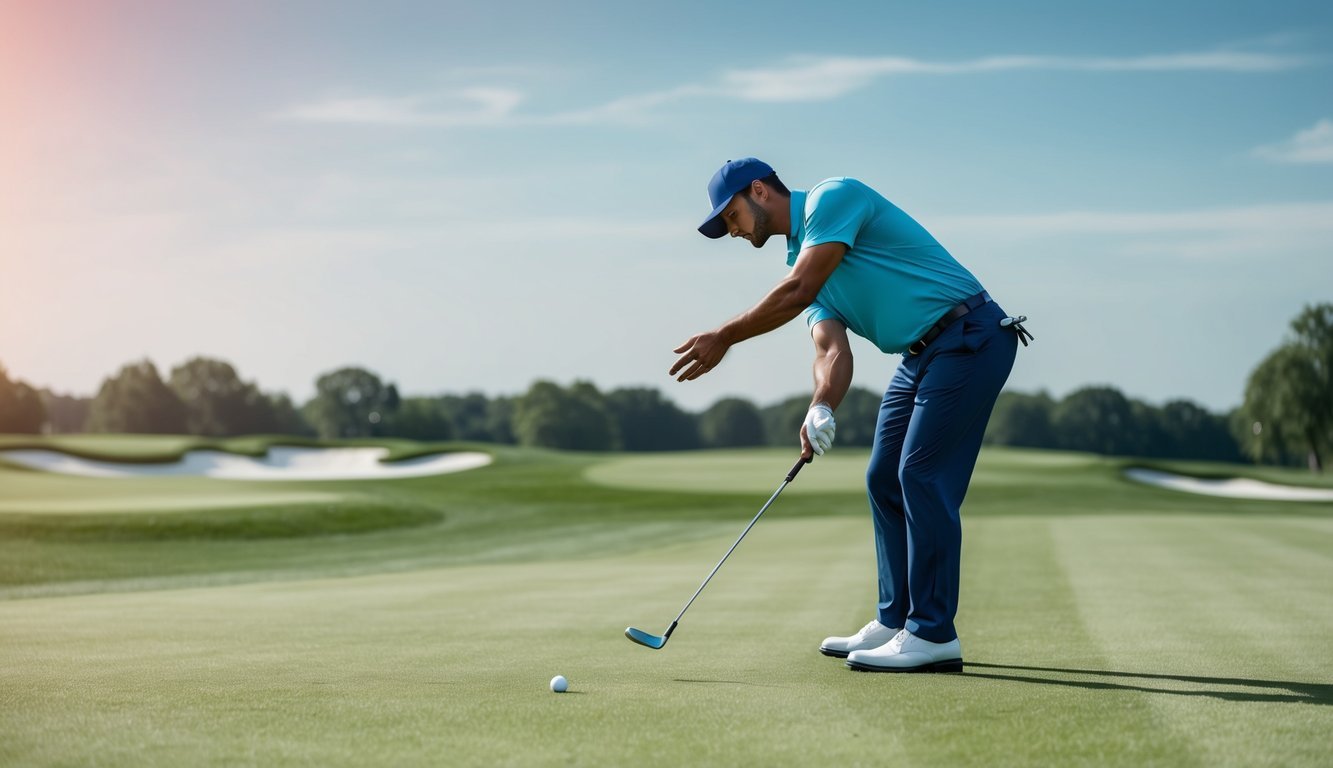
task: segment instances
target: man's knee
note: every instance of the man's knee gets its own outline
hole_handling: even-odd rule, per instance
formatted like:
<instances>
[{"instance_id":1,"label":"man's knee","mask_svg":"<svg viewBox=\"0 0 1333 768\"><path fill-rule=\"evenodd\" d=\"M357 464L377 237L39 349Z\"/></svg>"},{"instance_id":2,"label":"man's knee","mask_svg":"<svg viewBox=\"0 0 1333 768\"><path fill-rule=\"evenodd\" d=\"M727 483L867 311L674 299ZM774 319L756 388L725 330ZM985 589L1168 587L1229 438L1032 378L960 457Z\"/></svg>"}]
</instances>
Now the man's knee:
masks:
<instances>
[{"instance_id":1,"label":"man's knee","mask_svg":"<svg viewBox=\"0 0 1333 768\"><path fill-rule=\"evenodd\" d=\"M938 474L933 468L917 462L904 462L899 468L897 474L898 483L903 488L905 493L910 491L915 493L928 492L938 484Z\"/></svg>"},{"instance_id":2,"label":"man's knee","mask_svg":"<svg viewBox=\"0 0 1333 768\"><path fill-rule=\"evenodd\" d=\"M901 507L902 501L902 491L898 479L897 467L887 462L880 462L872 460L867 469L865 477L866 488L871 499L881 506Z\"/></svg>"},{"instance_id":3,"label":"man's knee","mask_svg":"<svg viewBox=\"0 0 1333 768\"><path fill-rule=\"evenodd\" d=\"M905 462L899 470L898 477L902 493L903 503L909 514L929 514L930 518L948 522L956 526L960 525L957 501L957 490L947 471L923 463Z\"/></svg>"},{"instance_id":4,"label":"man's knee","mask_svg":"<svg viewBox=\"0 0 1333 768\"><path fill-rule=\"evenodd\" d=\"M947 473L943 468L936 466L932 463L907 461L903 463L897 474L897 479L904 495L910 501L914 498L943 500L947 494L949 486Z\"/></svg>"}]
</instances>

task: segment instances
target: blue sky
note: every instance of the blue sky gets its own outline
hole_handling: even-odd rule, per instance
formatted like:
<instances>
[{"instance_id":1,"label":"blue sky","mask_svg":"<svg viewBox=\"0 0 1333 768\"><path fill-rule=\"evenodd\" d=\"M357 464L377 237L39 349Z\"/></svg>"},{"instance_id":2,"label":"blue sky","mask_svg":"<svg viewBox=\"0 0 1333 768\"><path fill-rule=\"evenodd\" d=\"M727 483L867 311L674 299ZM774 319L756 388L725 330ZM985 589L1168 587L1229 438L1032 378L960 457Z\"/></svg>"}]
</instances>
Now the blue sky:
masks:
<instances>
[{"instance_id":1,"label":"blue sky","mask_svg":"<svg viewBox=\"0 0 1333 768\"><path fill-rule=\"evenodd\" d=\"M0 12L0 86L5 162L0 173L0 363L34 384L90 395L122 363L147 356L165 370L197 353L226 358L262 386L307 398L317 374L345 364L366 365L410 393L522 391L535 378L658 387L685 407L700 408L727 394L768 402L809 390L810 341L799 322L735 348L714 374L682 385L666 376L675 344L744 310L786 271L783 247L708 241L693 230L708 207L704 183L724 159L760 155L797 189L838 174L862 178L917 218L1012 311L1029 315L1037 344L1022 352L1009 386L1061 395L1086 384L1111 384L1154 403L1185 396L1218 410L1238 404L1248 371L1276 345L1302 304L1333 299L1333 14L1327 3L862 3L731 5L682 2L641 7L624 3L271 3L51 2ZM858 342L856 384L882 390L897 362Z\"/></svg>"}]
</instances>

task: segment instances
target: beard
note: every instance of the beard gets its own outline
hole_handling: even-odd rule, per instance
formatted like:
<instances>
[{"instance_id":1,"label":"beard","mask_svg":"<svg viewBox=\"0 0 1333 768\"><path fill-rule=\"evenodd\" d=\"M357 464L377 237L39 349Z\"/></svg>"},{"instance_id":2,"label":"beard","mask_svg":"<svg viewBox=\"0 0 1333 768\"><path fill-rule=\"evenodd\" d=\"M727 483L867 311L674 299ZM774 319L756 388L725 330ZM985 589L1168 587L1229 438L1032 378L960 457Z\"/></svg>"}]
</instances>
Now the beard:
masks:
<instances>
[{"instance_id":1,"label":"beard","mask_svg":"<svg viewBox=\"0 0 1333 768\"><path fill-rule=\"evenodd\" d=\"M771 218L767 212L746 195L745 200L754 219L753 230L751 237L752 245L756 248L761 248L772 234Z\"/></svg>"}]
</instances>

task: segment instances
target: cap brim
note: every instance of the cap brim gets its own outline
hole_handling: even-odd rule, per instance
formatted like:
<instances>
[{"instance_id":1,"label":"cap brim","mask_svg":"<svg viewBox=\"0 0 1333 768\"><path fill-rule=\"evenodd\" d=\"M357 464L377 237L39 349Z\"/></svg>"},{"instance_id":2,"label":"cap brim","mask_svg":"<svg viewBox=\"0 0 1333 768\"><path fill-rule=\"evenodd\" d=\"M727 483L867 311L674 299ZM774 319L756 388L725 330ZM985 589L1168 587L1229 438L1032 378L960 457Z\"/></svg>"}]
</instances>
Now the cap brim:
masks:
<instances>
[{"instance_id":1,"label":"cap brim","mask_svg":"<svg viewBox=\"0 0 1333 768\"><path fill-rule=\"evenodd\" d=\"M699 232L709 238L714 239L720 238L727 234L727 230L720 216L708 220L698 228Z\"/></svg>"},{"instance_id":2,"label":"cap brim","mask_svg":"<svg viewBox=\"0 0 1333 768\"><path fill-rule=\"evenodd\" d=\"M712 239L720 238L727 234L727 228L721 217L722 212L730 202L732 198L729 198L714 209L707 220L703 224L698 227L698 231L702 234Z\"/></svg>"}]
</instances>

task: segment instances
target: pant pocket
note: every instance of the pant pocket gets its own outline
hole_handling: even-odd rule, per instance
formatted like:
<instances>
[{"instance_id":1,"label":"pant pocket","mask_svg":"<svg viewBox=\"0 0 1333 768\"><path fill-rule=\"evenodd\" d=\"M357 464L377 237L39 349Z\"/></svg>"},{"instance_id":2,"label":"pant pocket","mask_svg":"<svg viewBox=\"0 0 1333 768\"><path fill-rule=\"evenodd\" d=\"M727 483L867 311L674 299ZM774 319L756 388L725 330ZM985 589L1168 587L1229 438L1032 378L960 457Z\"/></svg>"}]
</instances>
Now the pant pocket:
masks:
<instances>
[{"instance_id":1,"label":"pant pocket","mask_svg":"<svg viewBox=\"0 0 1333 768\"><path fill-rule=\"evenodd\" d=\"M984 344L987 334L986 321L965 316L961 321L962 327L960 346L963 351L976 353Z\"/></svg>"}]
</instances>

